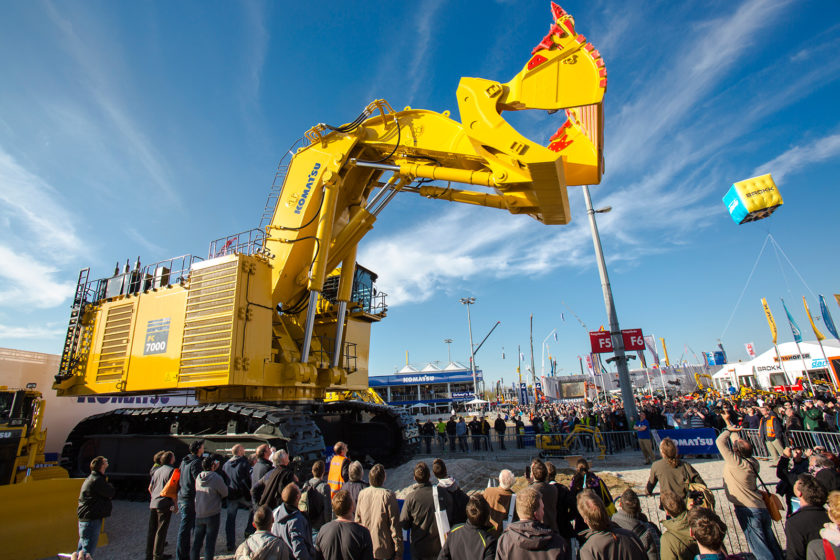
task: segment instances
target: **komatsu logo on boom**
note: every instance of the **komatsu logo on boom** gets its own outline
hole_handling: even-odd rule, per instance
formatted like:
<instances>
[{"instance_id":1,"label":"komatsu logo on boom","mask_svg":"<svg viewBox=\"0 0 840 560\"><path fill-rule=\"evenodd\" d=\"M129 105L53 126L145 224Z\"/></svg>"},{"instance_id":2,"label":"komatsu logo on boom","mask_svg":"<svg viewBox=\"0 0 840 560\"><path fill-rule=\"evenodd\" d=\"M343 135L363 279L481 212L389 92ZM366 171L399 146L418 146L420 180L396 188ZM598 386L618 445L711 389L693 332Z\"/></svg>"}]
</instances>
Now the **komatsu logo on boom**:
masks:
<instances>
[{"instance_id":1,"label":"komatsu logo on boom","mask_svg":"<svg viewBox=\"0 0 840 560\"><path fill-rule=\"evenodd\" d=\"M310 173L304 189L299 199L298 199L294 213L296 214L300 214L309 195L321 165L320 163L315 163L313 169Z\"/></svg>"}]
</instances>

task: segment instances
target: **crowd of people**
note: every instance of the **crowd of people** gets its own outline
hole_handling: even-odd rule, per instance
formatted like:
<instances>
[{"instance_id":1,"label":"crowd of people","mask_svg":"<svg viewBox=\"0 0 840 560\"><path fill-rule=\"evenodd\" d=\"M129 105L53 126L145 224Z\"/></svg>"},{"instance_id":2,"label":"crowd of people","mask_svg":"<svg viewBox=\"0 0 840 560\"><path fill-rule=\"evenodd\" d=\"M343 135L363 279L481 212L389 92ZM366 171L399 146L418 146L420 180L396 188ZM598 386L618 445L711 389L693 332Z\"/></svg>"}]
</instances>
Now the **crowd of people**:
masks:
<instances>
[{"instance_id":1,"label":"crowd of people","mask_svg":"<svg viewBox=\"0 0 840 560\"><path fill-rule=\"evenodd\" d=\"M443 459L415 464L414 481L401 508L393 491L384 487L386 470L377 463L366 474L362 464L347 457L347 445L337 442L331 460L314 462L309 479L298 480L286 451L262 445L249 457L241 445L232 447L229 458L204 453L203 441L194 441L178 466L171 450L156 453L148 487L150 497L146 560L171 559L164 549L172 514L180 516L174 553L177 560L213 559L220 530L229 552L237 558L353 559L402 559L404 545L413 559L522 558L602 559L607 558L683 560L725 558L724 537L731 529L714 510L715 500L696 469L683 459L671 438L661 440L658 461L653 453L652 429L711 427L719 431L715 444L723 460L724 491L739 530L743 532L752 554L760 560L812 560L835 557L840 541L840 459L825 448L826 436L837 429L839 407L831 400L796 399L780 395L764 401L639 400L640 418L633 426L646 463L652 463L646 493L659 492L659 506L667 517L659 524L643 515L639 495L630 489L614 500L605 484L581 458L568 487L557 482L555 465L535 458L524 470L528 485L514 493L515 474L503 469L496 485L469 496L448 473ZM492 425L487 417L455 417L419 425L428 447L436 439L443 449L493 447L492 431L501 450L507 431L521 436L526 420L540 433L571 431L578 423L617 432L628 429L621 403L596 406L554 403L497 415ZM106 481L107 458L95 457L79 498L79 558L94 554L102 519L110 515L114 488ZM776 461L776 494L784 498L786 550L782 549L772 530L775 504L759 474L757 445L766 459ZM248 517L244 534L235 534L240 512ZM802 444L801 432L811 437Z\"/></svg>"}]
</instances>

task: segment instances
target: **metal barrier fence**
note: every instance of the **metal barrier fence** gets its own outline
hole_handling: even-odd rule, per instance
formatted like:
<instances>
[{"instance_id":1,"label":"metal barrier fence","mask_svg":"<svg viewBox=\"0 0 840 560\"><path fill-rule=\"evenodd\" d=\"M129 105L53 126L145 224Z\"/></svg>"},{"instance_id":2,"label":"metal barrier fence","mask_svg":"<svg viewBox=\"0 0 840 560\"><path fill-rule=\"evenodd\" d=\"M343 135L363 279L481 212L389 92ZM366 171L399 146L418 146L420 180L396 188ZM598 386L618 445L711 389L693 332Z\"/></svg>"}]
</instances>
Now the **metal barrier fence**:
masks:
<instances>
[{"instance_id":1,"label":"metal barrier fence","mask_svg":"<svg viewBox=\"0 0 840 560\"><path fill-rule=\"evenodd\" d=\"M807 449L812 449L817 446L822 446L831 452L840 455L840 434L827 432L795 431L787 431L786 435L788 442L787 446L792 444ZM754 449L754 456L762 458L769 458L771 455L766 444L759 435L759 430L751 429L744 429L739 433L751 443Z\"/></svg>"},{"instance_id":2,"label":"metal barrier fence","mask_svg":"<svg viewBox=\"0 0 840 560\"><path fill-rule=\"evenodd\" d=\"M725 545L728 553L733 554L750 551L746 538L735 516L734 507L728 500L722 487L709 488L715 499L715 510L727 526ZM661 524L666 518L665 512L659 508L659 492L649 496L639 495L642 511L647 517L649 521L654 523L661 528ZM772 529L783 551L786 547L786 541L784 531L784 517L780 522L772 522Z\"/></svg>"},{"instance_id":3,"label":"metal barrier fence","mask_svg":"<svg viewBox=\"0 0 840 560\"><path fill-rule=\"evenodd\" d=\"M420 436L420 453L463 454L481 454L502 451L531 450L535 452L543 451L547 454L592 453L601 453L593 434L583 433L575 434L568 448L562 446L570 434L554 432L536 434L530 431L522 434L510 433L510 428L502 437L497 434L488 435L440 436ZM636 433L632 431L600 432L607 454L613 454L628 450L639 450Z\"/></svg>"}]
</instances>

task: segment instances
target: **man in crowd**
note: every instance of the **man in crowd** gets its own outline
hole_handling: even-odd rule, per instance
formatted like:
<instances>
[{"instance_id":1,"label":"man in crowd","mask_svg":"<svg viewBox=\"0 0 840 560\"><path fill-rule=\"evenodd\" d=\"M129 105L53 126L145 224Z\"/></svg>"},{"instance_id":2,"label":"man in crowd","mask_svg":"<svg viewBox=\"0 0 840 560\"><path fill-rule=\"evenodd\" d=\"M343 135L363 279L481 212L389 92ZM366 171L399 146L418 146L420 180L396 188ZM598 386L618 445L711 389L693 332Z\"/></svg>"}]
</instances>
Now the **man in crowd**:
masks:
<instances>
[{"instance_id":1,"label":"man in crowd","mask_svg":"<svg viewBox=\"0 0 840 560\"><path fill-rule=\"evenodd\" d=\"M660 550L661 560L692 560L699 552L696 542L691 536L688 523L685 499L674 492L663 489L660 495L660 506L666 513L669 518L662 522L663 531L660 543Z\"/></svg>"},{"instance_id":2,"label":"man in crowd","mask_svg":"<svg viewBox=\"0 0 840 560\"><path fill-rule=\"evenodd\" d=\"M278 449L272 456L273 469L258 482L256 486L252 488L252 498L255 505L265 505L273 510L281 503L281 493L288 484L299 481L291 468L288 453L285 449ZM276 511L274 512L276 523L277 519Z\"/></svg>"},{"instance_id":3,"label":"man in crowd","mask_svg":"<svg viewBox=\"0 0 840 560\"><path fill-rule=\"evenodd\" d=\"M388 560L402 558L403 541L399 518L399 508L396 496L394 492L383 487L386 477L385 468L380 464L375 464L369 472L370 487L363 489L359 494L355 515L355 520L369 530L373 546L373 557L377 560Z\"/></svg>"},{"instance_id":4,"label":"man in crowd","mask_svg":"<svg viewBox=\"0 0 840 560\"><path fill-rule=\"evenodd\" d=\"M482 445L484 450L493 451L493 448L491 438L491 427L488 421L485 416L482 416L480 421L481 425Z\"/></svg>"},{"instance_id":5,"label":"man in crowd","mask_svg":"<svg viewBox=\"0 0 840 560\"><path fill-rule=\"evenodd\" d=\"M506 450L504 438L506 429L506 422L502 418L501 414L499 414L496 419L494 423L494 429L497 435L500 450Z\"/></svg>"},{"instance_id":6,"label":"man in crowd","mask_svg":"<svg viewBox=\"0 0 840 560\"><path fill-rule=\"evenodd\" d=\"M401 511L400 520L403 530L410 530L410 538L411 556L413 560L432 560L436 559L441 549L441 543L439 537L439 528L435 517L436 505L433 488L429 481L430 477L429 469L426 463L421 461L416 464L414 470L414 478L416 482L409 490ZM451 498L448 492L439 491L437 495L437 508L442 511L452 507Z\"/></svg>"},{"instance_id":7,"label":"man in crowd","mask_svg":"<svg viewBox=\"0 0 840 560\"><path fill-rule=\"evenodd\" d=\"M655 459L652 448L651 437L650 424L646 418L645 412L639 412L639 419L633 427L637 434L639 445L645 459L644 464L647 465L652 463Z\"/></svg>"},{"instance_id":8,"label":"man in crowd","mask_svg":"<svg viewBox=\"0 0 840 560\"><path fill-rule=\"evenodd\" d=\"M308 496L310 503L308 506L308 519L314 536L320 529L325 524L331 520L331 492L329 486L323 479L325 468L325 464L323 460L319 459L313 465L311 470L312 476L304 485L300 492L309 492ZM314 505L315 499L320 499L320 505Z\"/></svg>"},{"instance_id":9,"label":"man in crowd","mask_svg":"<svg viewBox=\"0 0 840 560\"><path fill-rule=\"evenodd\" d=\"M489 522L492 528L491 531L496 537L500 536L504 528L504 523L510 516L510 507L514 494L511 488L516 480L514 474L509 469L505 469L500 472L498 479L500 485L496 487L488 487L483 493L489 508Z\"/></svg>"},{"instance_id":10,"label":"man in crowd","mask_svg":"<svg viewBox=\"0 0 840 560\"><path fill-rule=\"evenodd\" d=\"M571 560L571 550L568 541L542 523L544 512L544 507L539 492L530 486L516 494L515 510L519 520L512 523L504 530L497 542L496 560Z\"/></svg>"},{"instance_id":11,"label":"man in crowd","mask_svg":"<svg viewBox=\"0 0 840 560\"><path fill-rule=\"evenodd\" d=\"M427 419L425 423L420 426L420 432L425 442L426 452L427 454L431 454L431 448L432 440L434 439L436 430L435 431L435 426L431 419Z\"/></svg>"},{"instance_id":12,"label":"man in crowd","mask_svg":"<svg viewBox=\"0 0 840 560\"><path fill-rule=\"evenodd\" d=\"M251 488L251 468L242 445L238 444L231 448L232 458L225 462L222 469L227 478L228 487L227 510L225 525L225 533L228 552L233 552L235 548L235 532L237 513L241 508L249 512L246 528L252 525Z\"/></svg>"},{"instance_id":13,"label":"man in crowd","mask_svg":"<svg viewBox=\"0 0 840 560\"><path fill-rule=\"evenodd\" d=\"M614 558L620 558L626 560L648 560L648 556L642 543L635 534L620 527L616 524L611 522L605 506L600 497L593 490L584 490L577 496L577 508L588 529L582 536L585 540L580 550L579 556L580 560L596 560Z\"/></svg>"},{"instance_id":14,"label":"man in crowd","mask_svg":"<svg viewBox=\"0 0 840 560\"><path fill-rule=\"evenodd\" d=\"M621 496L618 503L619 509L612 517L612 521L624 529L632 532L638 536L644 547L649 560L660 560L660 540L661 534L654 524L648 522L641 510L641 505L638 496L632 489L628 488Z\"/></svg>"},{"instance_id":15,"label":"man in crowd","mask_svg":"<svg viewBox=\"0 0 840 560\"><path fill-rule=\"evenodd\" d=\"M547 478L547 483L554 488L557 494L557 511L556 518L560 535L567 539L571 539L575 537L574 529L572 525L575 515L576 508L575 497L570 489L565 484L561 484L556 481L556 467L550 462L546 462Z\"/></svg>"},{"instance_id":16,"label":"man in crowd","mask_svg":"<svg viewBox=\"0 0 840 560\"><path fill-rule=\"evenodd\" d=\"M524 432L524 425L519 414L514 417L514 427L516 435L517 447L519 449L523 449L524 445L522 435Z\"/></svg>"},{"instance_id":17,"label":"man in crowd","mask_svg":"<svg viewBox=\"0 0 840 560\"><path fill-rule=\"evenodd\" d=\"M455 452L455 438L459 431L459 423L457 423L454 415L452 415L446 425L446 435L449 440L449 448L451 452ZM466 426L464 425L463 436L466 441ZM464 420L462 416L459 420L460 424L464 424ZM465 451L465 448L460 450Z\"/></svg>"},{"instance_id":18,"label":"man in crowd","mask_svg":"<svg viewBox=\"0 0 840 560\"><path fill-rule=\"evenodd\" d=\"M456 426L455 427L455 434L458 440L458 449L462 452L466 452L469 450L467 442L467 425L464 418L460 417ZM454 437L450 434L450 450L454 452ZM449 435L449 429L447 425L447 431Z\"/></svg>"},{"instance_id":19,"label":"man in crowd","mask_svg":"<svg viewBox=\"0 0 840 560\"><path fill-rule=\"evenodd\" d=\"M341 487L348 492L354 504L357 502L358 496L361 491L369 485L363 481L364 470L360 461L352 461L348 468L348 474L349 480Z\"/></svg>"},{"instance_id":20,"label":"man in crowd","mask_svg":"<svg viewBox=\"0 0 840 560\"><path fill-rule=\"evenodd\" d=\"M349 465L351 461L347 457L348 448L344 442L339 441L333 446L334 454L330 460L328 472L328 484L331 490L331 498L349 479Z\"/></svg>"},{"instance_id":21,"label":"man in crowd","mask_svg":"<svg viewBox=\"0 0 840 560\"><path fill-rule=\"evenodd\" d=\"M162 560L169 557L164 555L164 550L168 528L175 502L172 498L162 495L164 489L175 471L174 465L175 457L171 451L165 451L159 459L160 465L153 473L148 489L151 497L150 502L150 516L147 537L146 560Z\"/></svg>"},{"instance_id":22,"label":"man in crowd","mask_svg":"<svg viewBox=\"0 0 840 560\"><path fill-rule=\"evenodd\" d=\"M253 514L253 523L257 531L247 538L238 548L235 555L235 559L248 558L259 558L267 560L293 560L292 552L282 539L272 534L270 530L274 522L273 514L267 506L259 506Z\"/></svg>"},{"instance_id":23,"label":"man in crowd","mask_svg":"<svg viewBox=\"0 0 840 560\"><path fill-rule=\"evenodd\" d=\"M437 425L435 425L438 442L440 446L440 450L442 453L445 449L446 443L446 432L447 424L442 419L438 419ZM454 447L452 450L454 451Z\"/></svg>"},{"instance_id":24,"label":"man in crowd","mask_svg":"<svg viewBox=\"0 0 840 560\"><path fill-rule=\"evenodd\" d=\"M724 461L724 487L727 498L733 505L736 518L746 538L751 550L759 560L782 560L783 554L776 538L772 531L772 520L757 485L758 462L753 457L753 451L750 443L739 437L734 438L730 449L730 437L743 428L733 426L730 421L730 417L727 412L724 417L728 427L723 430L716 440L716 445Z\"/></svg>"},{"instance_id":25,"label":"man in crowd","mask_svg":"<svg viewBox=\"0 0 840 560\"><path fill-rule=\"evenodd\" d=\"M827 500L827 492L817 479L809 474L801 474L794 485L794 492L800 501L800 509L796 512L789 516L785 524L786 548L786 560L805 560L807 547L810 541L820 539L820 531L826 523L831 523L824 506Z\"/></svg>"},{"instance_id":26,"label":"man in crowd","mask_svg":"<svg viewBox=\"0 0 840 560\"><path fill-rule=\"evenodd\" d=\"M202 459L204 452L204 440L197 440L190 443L190 454L183 459L179 468L180 476L178 498L178 510L180 514L180 523L177 536L176 549L176 560L190 560L190 543L195 525L195 490L196 479L202 469Z\"/></svg>"},{"instance_id":27,"label":"man in crowd","mask_svg":"<svg viewBox=\"0 0 840 560\"><path fill-rule=\"evenodd\" d=\"M542 522L553 531L559 532L557 517L557 503L558 497L557 490L554 486L547 484L547 478L548 472L544 462L539 459L534 459L531 464L531 475L532 483L530 487L537 491L540 495L544 510Z\"/></svg>"},{"instance_id":28,"label":"man in crowd","mask_svg":"<svg viewBox=\"0 0 840 560\"><path fill-rule=\"evenodd\" d=\"M489 507L482 494L477 494L470 497L465 509L467 521L452 528L440 554L437 560L494 560L496 553L497 536L490 531L488 523L490 511Z\"/></svg>"},{"instance_id":29,"label":"man in crowd","mask_svg":"<svg viewBox=\"0 0 840 560\"><path fill-rule=\"evenodd\" d=\"M292 551L293 557L297 560L315 560L316 554L312 539L312 532L309 522L298 508L301 493L296 483L292 482L285 486L280 494L282 501L273 512L274 522L272 533L280 537L289 547Z\"/></svg>"},{"instance_id":30,"label":"man in crowd","mask_svg":"<svg viewBox=\"0 0 840 560\"><path fill-rule=\"evenodd\" d=\"M808 459L804 457L802 447L785 448L776 468L776 475L779 480L775 489L777 494L785 497L787 518L792 514L791 507L791 500L794 496L794 486L800 474L807 473L809 465Z\"/></svg>"},{"instance_id":31,"label":"man in crowd","mask_svg":"<svg viewBox=\"0 0 840 560\"><path fill-rule=\"evenodd\" d=\"M203 458L202 463L202 472L196 477L195 486L195 531L191 554L191 560L198 560L203 545L205 560L212 560L215 553L215 547L220 526L222 502L228 495L228 487L223 478L218 472L220 465L219 457L210 455Z\"/></svg>"},{"instance_id":32,"label":"man in crowd","mask_svg":"<svg viewBox=\"0 0 840 560\"><path fill-rule=\"evenodd\" d=\"M760 441L764 442L771 456L771 461L776 463L781 455L786 444L783 423L769 406L761 406L762 417L759 426L759 437Z\"/></svg>"},{"instance_id":33,"label":"man in crowd","mask_svg":"<svg viewBox=\"0 0 840 560\"><path fill-rule=\"evenodd\" d=\"M480 449L481 432L482 428L478 418L474 416L468 426L472 439L473 451L479 451Z\"/></svg>"},{"instance_id":34,"label":"man in crowd","mask_svg":"<svg viewBox=\"0 0 840 560\"><path fill-rule=\"evenodd\" d=\"M340 490L332 498L332 509L336 519L325 525L319 533L315 544L318 560L373 560L373 545L370 533L367 528L354 521L354 504L347 490Z\"/></svg>"},{"instance_id":35,"label":"man in crowd","mask_svg":"<svg viewBox=\"0 0 840 560\"><path fill-rule=\"evenodd\" d=\"M115 489L106 479L104 474L109 464L107 459L102 456L97 456L90 462L90 474L83 482L78 500L77 516L78 518L79 540L77 548L78 552L93 555L96 549L103 519L111 515L112 506L111 501L115 493Z\"/></svg>"},{"instance_id":36,"label":"man in crowd","mask_svg":"<svg viewBox=\"0 0 840 560\"><path fill-rule=\"evenodd\" d=\"M458 484L454 478L449 477L444 461L438 458L433 461L432 472L438 480L437 488L439 492L444 492L448 493L451 499L452 507L447 510L447 516L451 527L457 524L466 522L466 506L469 498L465 492L459 488Z\"/></svg>"},{"instance_id":37,"label":"man in crowd","mask_svg":"<svg viewBox=\"0 0 840 560\"><path fill-rule=\"evenodd\" d=\"M688 516L689 526L692 537L696 540L700 554L697 558L708 560L723 560L727 557L724 547L724 539L727 531L727 527L716 513L708 508L697 507L692 509Z\"/></svg>"}]
</instances>

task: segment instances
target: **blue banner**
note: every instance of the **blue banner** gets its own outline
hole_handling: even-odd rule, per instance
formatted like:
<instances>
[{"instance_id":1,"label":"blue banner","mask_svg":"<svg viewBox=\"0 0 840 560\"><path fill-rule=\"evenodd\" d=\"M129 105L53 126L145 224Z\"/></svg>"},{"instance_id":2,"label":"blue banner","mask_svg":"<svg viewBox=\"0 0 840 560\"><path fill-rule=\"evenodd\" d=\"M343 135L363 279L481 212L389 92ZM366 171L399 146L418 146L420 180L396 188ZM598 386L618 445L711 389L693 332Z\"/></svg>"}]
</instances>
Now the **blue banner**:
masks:
<instances>
[{"instance_id":1,"label":"blue banner","mask_svg":"<svg viewBox=\"0 0 840 560\"><path fill-rule=\"evenodd\" d=\"M824 324L826 328L836 339L840 340L840 336L839 336L831 316L826 305L825 298L821 295L819 295L820 306Z\"/></svg>"},{"instance_id":2,"label":"blue banner","mask_svg":"<svg viewBox=\"0 0 840 560\"><path fill-rule=\"evenodd\" d=\"M719 454L715 442L717 435L714 429L710 428L703 428L700 429L654 430L654 434L657 441L669 437L674 441L677 446L680 455Z\"/></svg>"},{"instance_id":3,"label":"blue banner","mask_svg":"<svg viewBox=\"0 0 840 560\"><path fill-rule=\"evenodd\" d=\"M802 341L801 331L791 315L782 298L783 307L786 313L794 339L797 343L801 343Z\"/></svg>"}]
</instances>

